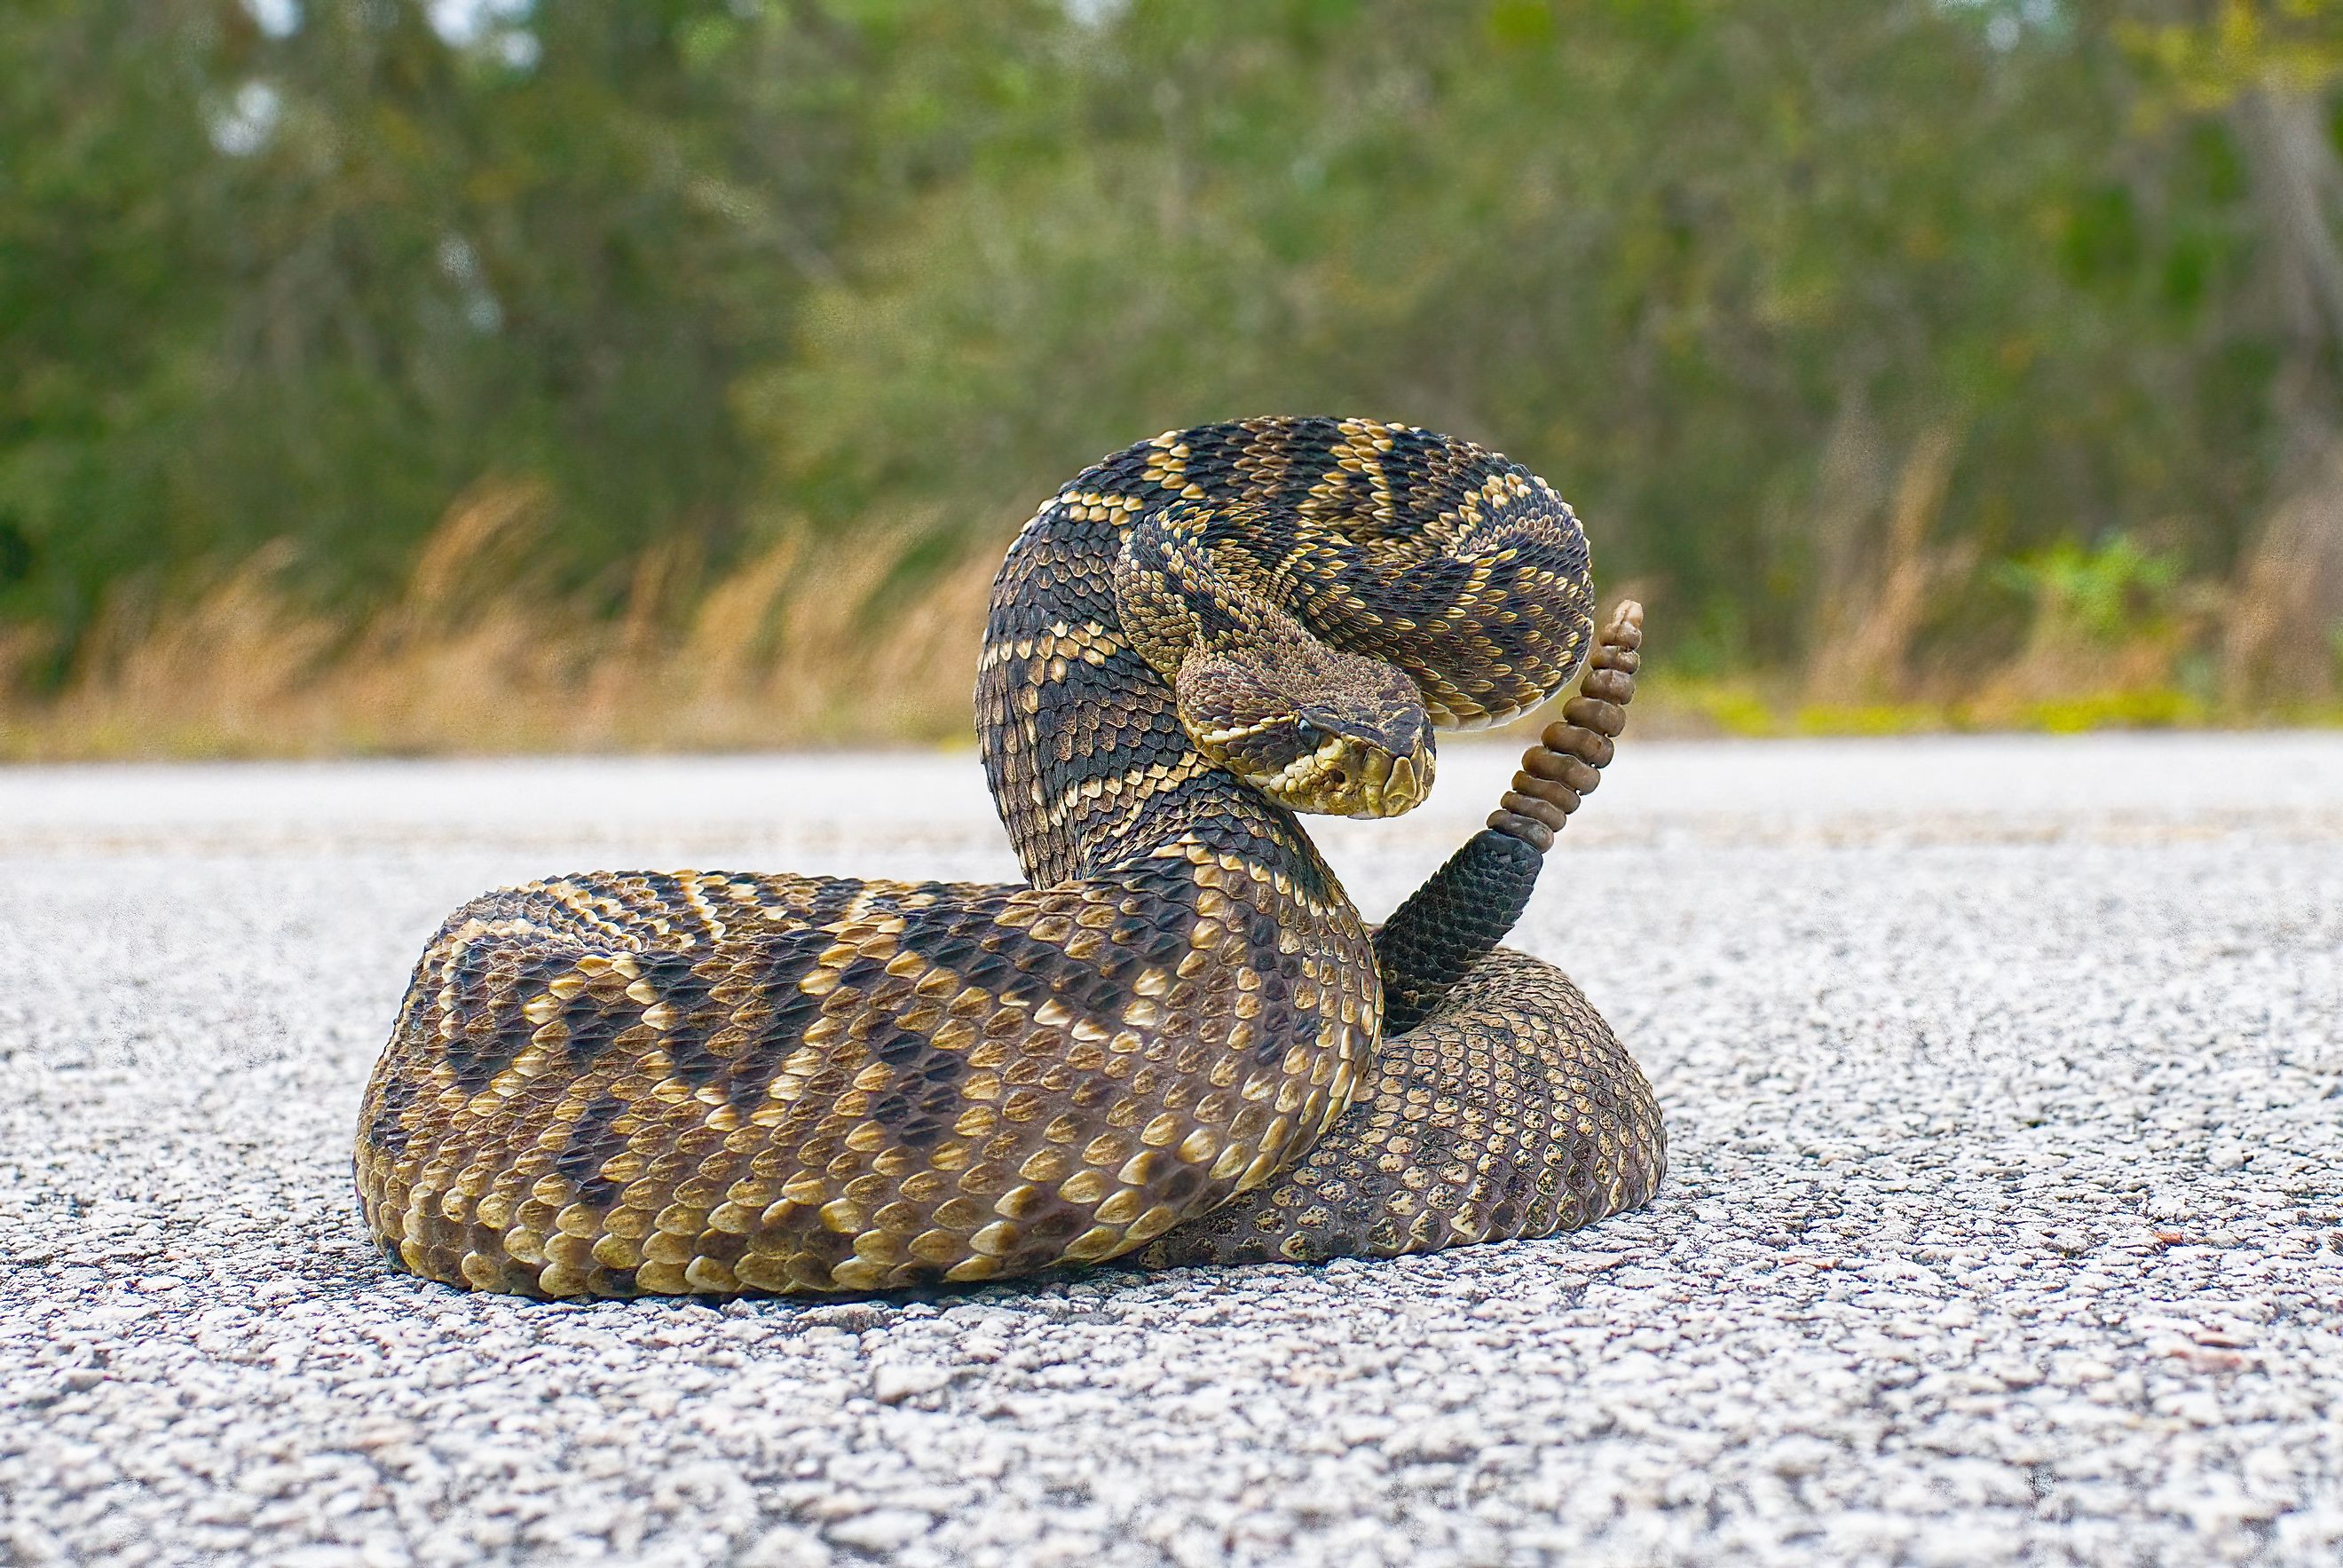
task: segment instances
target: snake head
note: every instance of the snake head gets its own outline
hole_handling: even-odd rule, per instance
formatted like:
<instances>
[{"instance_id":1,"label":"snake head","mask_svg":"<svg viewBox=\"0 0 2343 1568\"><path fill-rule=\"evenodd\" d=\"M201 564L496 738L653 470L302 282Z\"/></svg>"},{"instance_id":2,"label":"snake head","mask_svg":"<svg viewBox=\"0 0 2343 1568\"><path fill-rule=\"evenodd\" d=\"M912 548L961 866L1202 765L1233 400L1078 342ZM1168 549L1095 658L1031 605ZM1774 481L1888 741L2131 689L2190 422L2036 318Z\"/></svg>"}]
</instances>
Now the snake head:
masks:
<instances>
[{"instance_id":1,"label":"snake head","mask_svg":"<svg viewBox=\"0 0 2343 1568\"><path fill-rule=\"evenodd\" d=\"M1300 811L1361 818L1395 817L1420 804L1432 788L1435 759L1431 723L1414 682L1397 668L1304 638L1271 644L1245 643L1189 652L1173 682L1181 719L1194 744L1210 759L1283 806Z\"/></svg>"}]
</instances>

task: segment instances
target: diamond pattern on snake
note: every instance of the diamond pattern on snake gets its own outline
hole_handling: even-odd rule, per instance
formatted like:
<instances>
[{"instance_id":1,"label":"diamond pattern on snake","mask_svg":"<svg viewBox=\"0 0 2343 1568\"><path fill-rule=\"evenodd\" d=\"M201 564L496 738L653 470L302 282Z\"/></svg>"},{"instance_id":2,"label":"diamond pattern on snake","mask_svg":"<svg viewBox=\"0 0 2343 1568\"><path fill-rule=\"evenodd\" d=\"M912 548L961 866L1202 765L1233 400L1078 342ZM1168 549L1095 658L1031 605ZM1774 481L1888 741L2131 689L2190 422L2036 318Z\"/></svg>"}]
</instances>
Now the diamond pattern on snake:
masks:
<instances>
[{"instance_id":1,"label":"diamond pattern on snake","mask_svg":"<svg viewBox=\"0 0 2343 1568\"><path fill-rule=\"evenodd\" d=\"M1597 635L1586 536L1547 483L1499 454L1423 430L1357 419L1278 417L1173 431L1102 459L1053 496L1017 537L997 579L977 678L976 714L988 779L1028 881L997 886L729 872L586 873L487 894L450 915L424 952L363 1101L354 1167L365 1224L398 1266L448 1284L543 1296L855 1292L1003 1279L1121 1257L1158 1266L1389 1255L1570 1230L1646 1201L1665 1164L1658 1106L1633 1060L1559 970L1495 944L1519 913L1555 833L1609 759L1639 658L1641 611L1629 605ZM1584 669L1584 679L1482 831L1378 930L1364 922L1297 815L1396 816L1432 788L1435 729L1500 723L1546 703Z\"/></svg>"}]
</instances>

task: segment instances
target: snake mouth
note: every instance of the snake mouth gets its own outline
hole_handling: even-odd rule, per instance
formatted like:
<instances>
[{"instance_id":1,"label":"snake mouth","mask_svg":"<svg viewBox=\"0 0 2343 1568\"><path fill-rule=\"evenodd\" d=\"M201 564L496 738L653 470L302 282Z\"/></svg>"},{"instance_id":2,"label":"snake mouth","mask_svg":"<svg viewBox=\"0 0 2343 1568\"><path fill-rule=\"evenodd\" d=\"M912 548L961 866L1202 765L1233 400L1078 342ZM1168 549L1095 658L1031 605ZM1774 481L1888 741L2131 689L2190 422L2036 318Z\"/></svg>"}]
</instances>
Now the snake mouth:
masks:
<instances>
[{"instance_id":1,"label":"snake mouth","mask_svg":"<svg viewBox=\"0 0 2343 1568\"><path fill-rule=\"evenodd\" d=\"M1354 786L1345 789L1344 769L1331 773L1326 780L1346 798L1339 812L1360 820L1401 816L1423 802L1429 793L1434 771L1434 755L1427 746L1411 756L1393 757L1376 752L1360 759L1360 775Z\"/></svg>"},{"instance_id":2,"label":"snake mouth","mask_svg":"<svg viewBox=\"0 0 2343 1568\"><path fill-rule=\"evenodd\" d=\"M1250 780L1272 798L1292 809L1316 814L1369 819L1399 816L1419 805L1429 793L1434 771L1434 754L1427 740L1412 754L1395 757L1379 748L1343 738L1331 738L1313 753L1308 753L1277 773Z\"/></svg>"}]
</instances>

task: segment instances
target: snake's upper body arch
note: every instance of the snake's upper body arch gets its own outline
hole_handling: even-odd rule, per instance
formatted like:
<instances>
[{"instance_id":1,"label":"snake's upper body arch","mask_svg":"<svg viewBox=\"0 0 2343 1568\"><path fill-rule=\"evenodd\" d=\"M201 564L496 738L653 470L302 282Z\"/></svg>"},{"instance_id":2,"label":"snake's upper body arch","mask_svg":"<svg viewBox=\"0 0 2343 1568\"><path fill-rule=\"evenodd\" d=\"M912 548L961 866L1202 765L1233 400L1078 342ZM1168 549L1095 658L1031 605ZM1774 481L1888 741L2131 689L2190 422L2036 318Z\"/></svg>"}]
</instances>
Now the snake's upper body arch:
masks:
<instances>
[{"instance_id":1,"label":"snake's upper body arch","mask_svg":"<svg viewBox=\"0 0 2343 1568\"><path fill-rule=\"evenodd\" d=\"M1155 1262L1383 1253L1567 1228L1645 1197L1661 1171L1658 1114L1640 1074L1568 981L1537 961L1499 951L1453 982L1413 1029L1385 1040L1384 953L1284 800L1372 814L1406 809L1431 782L1428 728L1509 719L1554 695L1586 658L1593 638L1586 539L1546 484L1498 455L1423 431L1360 420L1262 419L1169 433L1093 465L1043 507L1013 544L997 582L977 683L977 720L987 775L1029 884L920 883L749 873L592 873L486 895L451 915L423 956L362 1106L356 1172L367 1224L403 1267L454 1284L549 1295L739 1291L857 1292L1003 1278L1142 1251Z\"/></svg>"}]
</instances>

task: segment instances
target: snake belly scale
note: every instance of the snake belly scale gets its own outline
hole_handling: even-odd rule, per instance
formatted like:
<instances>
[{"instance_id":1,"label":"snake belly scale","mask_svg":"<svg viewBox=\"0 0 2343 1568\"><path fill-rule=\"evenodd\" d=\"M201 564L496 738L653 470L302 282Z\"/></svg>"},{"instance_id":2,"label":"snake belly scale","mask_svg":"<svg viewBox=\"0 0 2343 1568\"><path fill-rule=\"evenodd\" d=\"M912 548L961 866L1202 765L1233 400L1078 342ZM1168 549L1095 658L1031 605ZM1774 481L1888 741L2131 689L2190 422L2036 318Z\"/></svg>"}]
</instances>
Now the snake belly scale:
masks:
<instances>
[{"instance_id":1,"label":"snake belly scale","mask_svg":"<svg viewBox=\"0 0 2343 1568\"><path fill-rule=\"evenodd\" d=\"M1575 517L1544 481L1495 453L1421 430L1360 420L1272 418L1175 431L1108 457L1063 487L1019 535L997 579L976 694L984 767L1028 884L920 883L749 873L589 873L484 895L447 919L420 960L361 1106L355 1172L366 1225L399 1266L449 1284L541 1295L854 1292L1006 1278L1125 1255L1160 1264L1380 1255L1569 1229L1646 1199L1665 1161L1657 1108L1635 1064L1559 970L1492 944L1519 908L1550 832L1483 833L1379 932L1369 930L1294 814L1393 815L1419 802L1433 780L1433 728L1499 722L1554 696L1594 648L1587 545ZM1460 946L1453 930L1512 898L1500 924ZM1561 755L1538 779L1593 776ZM1385 1038L1386 983L1406 1028Z\"/></svg>"}]
</instances>

